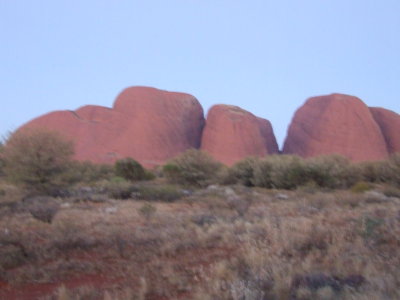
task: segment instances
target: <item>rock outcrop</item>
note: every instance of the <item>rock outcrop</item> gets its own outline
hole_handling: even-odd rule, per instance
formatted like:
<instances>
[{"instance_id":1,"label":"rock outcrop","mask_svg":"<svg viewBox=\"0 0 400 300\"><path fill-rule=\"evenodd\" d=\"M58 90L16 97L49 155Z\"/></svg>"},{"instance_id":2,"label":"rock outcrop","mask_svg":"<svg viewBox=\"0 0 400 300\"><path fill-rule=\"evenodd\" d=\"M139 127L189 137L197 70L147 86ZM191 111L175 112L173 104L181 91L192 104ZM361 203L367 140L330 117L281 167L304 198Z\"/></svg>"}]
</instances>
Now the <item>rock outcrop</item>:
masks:
<instances>
[{"instance_id":1,"label":"rock outcrop","mask_svg":"<svg viewBox=\"0 0 400 300\"><path fill-rule=\"evenodd\" d=\"M397 152L400 152L400 115L392 111L382 108L375 107L371 107L370 110L374 119L380 127L386 142L387 148L390 154Z\"/></svg>"},{"instance_id":2,"label":"rock outcrop","mask_svg":"<svg viewBox=\"0 0 400 300\"><path fill-rule=\"evenodd\" d=\"M226 105L215 105L209 110L206 123L202 107L195 97L185 93L169 92L147 87L130 87L121 92L111 108L93 105L84 106L74 111L55 111L39 117L22 126L19 130L42 127L60 132L75 143L75 159L83 161L87 160L97 163L112 163L124 157L132 157L148 168L162 164L190 148L202 149L224 164L230 165L249 156L262 156L280 152L270 122L236 106ZM305 157L332 154L338 154L349 158L353 161L378 160L387 158L390 153L400 152L400 114L381 108L369 108L359 99L353 96L338 94L309 98L296 112L290 125L283 149L283 154L295 154Z\"/></svg>"},{"instance_id":3,"label":"rock outcrop","mask_svg":"<svg viewBox=\"0 0 400 300\"><path fill-rule=\"evenodd\" d=\"M201 149L207 152L217 160L227 165L231 165L240 160L248 156L263 156L267 154L278 153L278 146L270 122L267 120L259 118L248 112L238 107L229 105L216 105L211 107L208 113L205 127L203 133L201 145Z\"/></svg>"},{"instance_id":4,"label":"rock outcrop","mask_svg":"<svg viewBox=\"0 0 400 300\"><path fill-rule=\"evenodd\" d=\"M283 149L283 153L288 154L297 154L304 157L307 157L330 154L338 154L347 157L353 161L377 160L387 158L388 154L385 140L380 128L376 122L367 106L359 99L355 97L341 94L334 94L325 96L315 97L308 99L304 105L297 110L290 125Z\"/></svg>"},{"instance_id":5,"label":"rock outcrop","mask_svg":"<svg viewBox=\"0 0 400 300\"><path fill-rule=\"evenodd\" d=\"M22 129L33 127L44 127L58 131L73 141L75 145L76 159L81 160L88 160L98 163L111 163L118 159L125 157L132 157L147 167L163 164L167 160L190 148L199 148L202 130L204 126L204 119L203 110L197 99L188 94L164 91L146 87L132 87L124 90L117 98L112 108L91 105L82 107L75 111L56 111L37 118L26 124Z\"/></svg>"}]
</instances>

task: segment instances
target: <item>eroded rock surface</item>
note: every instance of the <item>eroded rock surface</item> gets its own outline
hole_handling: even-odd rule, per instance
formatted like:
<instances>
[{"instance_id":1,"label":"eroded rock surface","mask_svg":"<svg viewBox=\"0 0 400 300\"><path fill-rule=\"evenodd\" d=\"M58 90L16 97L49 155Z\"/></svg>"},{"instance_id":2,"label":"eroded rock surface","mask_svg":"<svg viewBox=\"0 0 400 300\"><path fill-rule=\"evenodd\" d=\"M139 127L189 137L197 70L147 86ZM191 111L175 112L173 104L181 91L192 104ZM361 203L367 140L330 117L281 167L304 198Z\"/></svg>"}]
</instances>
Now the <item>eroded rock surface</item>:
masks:
<instances>
[{"instance_id":1,"label":"eroded rock surface","mask_svg":"<svg viewBox=\"0 0 400 300\"><path fill-rule=\"evenodd\" d=\"M143 87L132 87L124 90L117 98L112 108L90 105L82 107L75 111L58 111L47 114L31 121L22 128L37 127L44 127L58 131L72 140L75 145L75 158L79 160L87 160L98 163L111 163L118 159L125 157L132 157L147 167L163 164L167 160L190 148L199 148L202 130L204 126L204 119L203 110L197 99L188 94L164 91L153 88Z\"/></svg>"},{"instance_id":2,"label":"eroded rock surface","mask_svg":"<svg viewBox=\"0 0 400 300\"><path fill-rule=\"evenodd\" d=\"M400 115L392 111L382 108L375 107L371 107L370 110L375 120L380 127L383 135L387 144L387 148L390 154L397 152L400 152Z\"/></svg>"},{"instance_id":3,"label":"eroded rock surface","mask_svg":"<svg viewBox=\"0 0 400 300\"><path fill-rule=\"evenodd\" d=\"M290 125L283 149L283 153L288 154L297 154L304 157L307 157L330 154L338 154L349 158L353 161L378 160L387 158L388 154L385 140L380 128L376 122L367 106L358 97L340 94L331 94L331 95L315 97L308 99L303 106L298 109L295 114Z\"/></svg>"},{"instance_id":4,"label":"eroded rock surface","mask_svg":"<svg viewBox=\"0 0 400 300\"><path fill-rule=\"evenodd\" d=\"M267 154L278 153L278 146L271 125L269 121L258 117L236 106L226 105L215 105L209 110L202 138L201 149L207 152L219 161L227 165L231 165L240 160L248 156L263 156Z\"/></svg>"}]
</instances>

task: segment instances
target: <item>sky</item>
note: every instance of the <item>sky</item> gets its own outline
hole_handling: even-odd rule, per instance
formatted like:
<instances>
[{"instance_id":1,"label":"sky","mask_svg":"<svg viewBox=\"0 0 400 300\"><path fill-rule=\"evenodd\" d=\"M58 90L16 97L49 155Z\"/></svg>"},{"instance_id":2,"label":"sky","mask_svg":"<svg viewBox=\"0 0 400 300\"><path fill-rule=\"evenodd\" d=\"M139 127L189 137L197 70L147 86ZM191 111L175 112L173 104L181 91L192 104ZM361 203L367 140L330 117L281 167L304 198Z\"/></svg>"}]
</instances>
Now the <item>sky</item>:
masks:
<instances>
[{"instance_id":1,"label":"sky","mask_svg":"<svg viewBox=\"0 0 400 300\"><path fill-rule=\"evenodd\" d=\"M281 146L294 113L309 97L334 93L343 93L358 96L369 106L380 106L400 113L400 0L156 0L67 0L0 0L0 134L4 136L35 117L54 110L73 110L88 103L110 107L118 94L125 88L131 86L149 86L172 91L186 92L195 96L203 106L205 114L213 104L229 104L238 106L271 121L278 141Z\"/></svg>"}]
</instances>

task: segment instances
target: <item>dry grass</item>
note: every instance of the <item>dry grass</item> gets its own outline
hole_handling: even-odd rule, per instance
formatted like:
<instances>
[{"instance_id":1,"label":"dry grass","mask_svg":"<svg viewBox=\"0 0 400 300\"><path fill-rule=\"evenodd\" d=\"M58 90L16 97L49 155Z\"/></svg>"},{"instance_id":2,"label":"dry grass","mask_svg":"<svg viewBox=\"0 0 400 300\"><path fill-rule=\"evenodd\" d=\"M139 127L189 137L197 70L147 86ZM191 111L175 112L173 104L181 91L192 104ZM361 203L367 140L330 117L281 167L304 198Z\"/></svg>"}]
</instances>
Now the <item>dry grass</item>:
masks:
<instances>
[{"instance_id":1,"label":"dry grass","mask_svg":"<svg viewBox=\"0 0 400 300\"><path fill-rule=\"evenodd\" d=\"M278 191L236 186L216 187L200 190L173 203L151 202L151 217L147 213L147 202L135 200L108 200L101 202L63 200L51 223L42 222L25 211L14 211L8 206L4 206L0 221L0 298L19 299L34 292L37 299L222 299L400 299L400 270L400 200L393 191L389 197L380 192L372 191L356 194L350 191L322 192L316 190Z\"/></svg>"}]
</instances>

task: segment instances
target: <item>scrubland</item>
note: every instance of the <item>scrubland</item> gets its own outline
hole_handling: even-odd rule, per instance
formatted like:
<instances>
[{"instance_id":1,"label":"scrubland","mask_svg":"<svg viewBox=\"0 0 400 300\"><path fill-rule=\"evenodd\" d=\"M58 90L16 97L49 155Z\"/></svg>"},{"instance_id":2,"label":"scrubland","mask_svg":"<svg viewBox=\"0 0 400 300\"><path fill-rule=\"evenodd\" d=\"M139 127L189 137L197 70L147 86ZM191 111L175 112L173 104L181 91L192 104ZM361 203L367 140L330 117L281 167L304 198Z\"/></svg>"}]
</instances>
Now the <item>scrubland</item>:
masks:
<instances>
[{"instance_id":1,"label":"scrubland","mask_svg":"<svg viewBox=\"0 0 400 300\"><path fill-rule=\"evenodd\" d=\"M0 275L1 281L0 298L7 299L398 299L400 282L400 190L381 186L363 192L341 191L324 191L309 189L291 191L244 187L239 185L229 186L213 185L203 189L187 190L176 189L182 193L168 202L155 199L141 200L139 195L125 200L102 197L101 188L76 188L77 196L44 198L37 196L34 204L20 204L17 188L4 185L1 199L0 240ZM52 218L43 219L37 212L42 209L46 215L49 200L57 204ZM151 182L146 189L162 186L162 182Z\"/></svg>"},{"instance_id":2,"label":"scrubland","mask_svg":"<svg viewBox=\"0 0 400 300\"><path fill-rule=\"evenodd\" d=\"M400 155L395 155L386 161L360 164L352 164L344 158L332 156L305 160L295 156L276 155L263 158L248 158L229 168L222 166L200 151L191 150L168 162L164 167L149 171L132 159L119 160L114 166L101 166L70 161L66 151L62 160L58 158L57 138L48 140L47 134L39 137L48 141L51 151L42 156L44 142L37 143L37 152L30 142L30 151L23 151L26 144L19 141L0 147L0 299L82 300L183 299L261 300L280 299L400 299Z\"/></svg>"}]
</instances>

